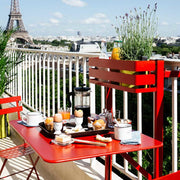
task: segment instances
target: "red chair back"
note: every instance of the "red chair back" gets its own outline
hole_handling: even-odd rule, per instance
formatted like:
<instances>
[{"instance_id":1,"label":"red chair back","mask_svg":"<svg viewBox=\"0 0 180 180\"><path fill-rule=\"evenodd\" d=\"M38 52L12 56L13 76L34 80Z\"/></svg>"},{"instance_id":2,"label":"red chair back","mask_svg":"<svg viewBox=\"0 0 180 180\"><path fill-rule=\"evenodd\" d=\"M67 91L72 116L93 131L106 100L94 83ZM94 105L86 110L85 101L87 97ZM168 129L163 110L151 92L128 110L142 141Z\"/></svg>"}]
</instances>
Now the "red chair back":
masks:
<instances>
[{"instance_id":1,"label":"red chair back","mask_svg":"<svg viewBox=\"0 0 180 180\"><path fill-rule=\"evenodd\" d=\"M16 97L1 98L0 99L0 104L3 104L15 102L16 104L16 106L15 107L11 107L3 109L0 109L0 115L12 113L17 112L18 114L18 119L21 119L20 114L20 113L23 109L23 107L19 105L19 103L21 100L21 96L14 96Z\"/></svg>"}]
</instances>

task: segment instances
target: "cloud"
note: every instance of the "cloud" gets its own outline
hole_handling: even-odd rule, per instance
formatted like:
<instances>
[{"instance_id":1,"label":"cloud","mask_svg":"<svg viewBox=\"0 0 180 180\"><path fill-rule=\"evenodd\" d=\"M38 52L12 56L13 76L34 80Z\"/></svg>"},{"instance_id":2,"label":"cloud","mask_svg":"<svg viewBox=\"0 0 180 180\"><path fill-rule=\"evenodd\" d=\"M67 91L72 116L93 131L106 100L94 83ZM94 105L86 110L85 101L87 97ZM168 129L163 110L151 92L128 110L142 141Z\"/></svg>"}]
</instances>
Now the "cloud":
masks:
<instances>
[{"instance_id":1,"label":"cloud","mask_svg":"<svg viewBox=\"0 0 180 180\"><path fill-rule=\"evenodd\" d=\"M52 14L54 15L54 16L60 19L64 16L59 12L56 12Z\"/></svg>"},{"instance_id":2,"label":"cloud","mask_svg":"<svg viewBox=\"0 0 180 180\"><path fill-rule=\"evenodd\" d=\"M165 25L165 26L169 25L169 23L165 21L161 23L161 25Z\"/></svg>"},{"instance_id":3,"label":"cloud","mask_svg":"<svg viewBox=\"0 0 180 180\"><path fill-rule=\"evenodd\" d=\"M59 22L59 20L52 18L49 20L52 24L58 24Z\"/></svg>"},{"instance_id":4,"label":"cloud","mask_svg":"<svg viewBox=\"0 0 180 180\"><path fill-rule=\"evenodd\" d=\"M176 22L176 25L180 25L180 22Z\"/></svg>"},{"instance_id":5,"label":"cloud","mask_svg":"<svg viewBox=\"0 0 180 180\"><path fill-rule=\"evenodd\" d=\"M71 32L76 32L78 30L72 29L68 28L70 29L66 29L66 31Z\"/></svg>"},{"instance_id":6,"label":"cloud","mask_svg":"<svg viewBox=\"0 0 180 180\"><path fill-rule=\"evenodd\" d=\"M110 22L106 15L102 13L98 13L96 14L92 17L88 18L83 21L83 23L88 24L100 24L109 23Z\"/></svg>"},{"instance_id":7,"label":"cloud","mask_svg":"<svg viewBox=\"0 0 180 180\"><path fill-rule=\"evenodd\" d=\"M39 23L40 26L46 26L44 27L49 26L51 25L48 23Z\"/></svg>"},{"instance_id":8,"label":"cloud","mask_svg":"<svg viewBox=\"0 0 180 180\"><path fill-rule=\"evenodd\" d=\"M30 24L27 26L32 27L36 27L38 25L34 24Z\"/></svg>"},{"instance_id":9,"label":"cloud","mask_svg":"<svg viewBox=\"0 0 180 180\"><path fill-rule=\"evenodd\" d=\"M82 7L86 6L86 3L84 1L80 0L62 0L62 2L66 4L71 6Z\"/></svg>"}]
</instances>

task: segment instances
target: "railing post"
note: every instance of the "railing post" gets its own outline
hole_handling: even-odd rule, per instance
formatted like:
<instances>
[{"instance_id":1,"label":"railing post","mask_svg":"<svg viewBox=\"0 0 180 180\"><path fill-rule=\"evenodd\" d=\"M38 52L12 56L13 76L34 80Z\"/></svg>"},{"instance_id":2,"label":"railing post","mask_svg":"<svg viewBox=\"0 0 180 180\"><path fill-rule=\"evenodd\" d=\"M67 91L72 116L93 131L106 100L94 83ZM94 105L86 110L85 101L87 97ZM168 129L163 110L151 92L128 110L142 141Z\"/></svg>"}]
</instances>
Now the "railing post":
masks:
<instances>
[{"instance_id":1,"label":"railing post","mask_svg":"<svg viewBox=\"0 0 180 180\"><path fill-rule=\"evenodd\" d=\"M105 90L106 88L106 94L105 92L106 96L106 100L105 105L106 109L112 111L112 89L111 88L107 88L106 86Z\"/></svg>"},{"instance_id":2,"label":"railing post","mask_svg":"<svg viewBox=\"0 0 180 180\"><path fill-rule=\"evenodd\" d=\"M177 77L173 77L172 80L172 172L176 172L178 170L177 165L178 167L178 154L177 149L178 151L177 137L177 135L178 131L177 133L178 127L177 128L178 120L178 109L177 111L178 105L178 95L177 91L178 87L178 81Z\"/></svg>"},{"instance_id":3,"label":"railing post","mask_svg":"<svg viewBox=\"0 0 180 180\"><path fill-rule=\"evenodd\" d=\"M18 93L17 91L19 97L20 95L22 98L22 64L21 62L18 66L17 78L18 84L17 89Z\"/></svg>"},{"instance_id":4,"label":"railing post","mask_svg":"<svg viewBox=\"0 0 180 180\"><path fill-rule=\"evenodd\" d=\"M96 108L95 110L96 105L95 96L95 84L90 83L91 92L90 97L90 104L91 110L91 114L95 114L96 112Z\"/></svg>"},{"instance_id":5,"label":"railing post","mask_svg":"<svg viewBox=\"0 0 180 180\"><path fill-rule=\"evenodd\" d=\"M164 93L164 61L158 60L156 62L156 87L157 89L155 93L155 99L154 106L155 104L154 125L154 138L158 140L163 142L163 109L164 101L163 103ZM163 147L161 147L159 153L159 157L157 153L154 154L154 175L156 177L162 176L163 157ZM156 156L159 163L155 161L156 160ZM158 171L159 169L159 173L158 175Z\"/></svg>"}]
</instances>

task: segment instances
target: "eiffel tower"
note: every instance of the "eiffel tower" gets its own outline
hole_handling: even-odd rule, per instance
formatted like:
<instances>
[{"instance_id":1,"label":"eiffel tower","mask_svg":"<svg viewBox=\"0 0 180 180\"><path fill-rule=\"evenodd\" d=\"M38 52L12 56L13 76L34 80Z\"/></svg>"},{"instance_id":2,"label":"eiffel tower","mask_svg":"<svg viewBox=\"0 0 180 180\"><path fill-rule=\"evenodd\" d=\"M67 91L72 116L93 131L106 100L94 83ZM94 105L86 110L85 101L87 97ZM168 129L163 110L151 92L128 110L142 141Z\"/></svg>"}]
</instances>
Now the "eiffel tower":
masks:
<instances>
[{"instance_id":1,"label":"eiffel tower","mask_svg":"<svg viewBox=\"0 0 180 180\"><path fill-rule=\"evenodd\" d=\"M15 27L16 31L12 34L12 38L15 40L16 39L20 40L20 42L24 44L27 43L33 44L33 43L27 31L26 31L22 20L22 16L20 12L19 5L19 0L11 0L11 4L9 17L6 29L6 31L11 30L13 30ZM14 28L14 23L16 20L16 25Z\"/></svg>"}]
</instances>

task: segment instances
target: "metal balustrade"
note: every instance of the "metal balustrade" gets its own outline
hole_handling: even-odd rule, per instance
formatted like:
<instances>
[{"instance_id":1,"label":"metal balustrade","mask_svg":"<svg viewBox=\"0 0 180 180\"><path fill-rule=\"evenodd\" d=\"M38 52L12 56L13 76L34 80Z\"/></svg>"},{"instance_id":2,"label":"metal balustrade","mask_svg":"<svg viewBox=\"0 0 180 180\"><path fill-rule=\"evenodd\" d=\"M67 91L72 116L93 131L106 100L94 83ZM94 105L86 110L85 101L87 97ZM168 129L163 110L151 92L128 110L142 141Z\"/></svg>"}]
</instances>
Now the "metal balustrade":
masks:
<instances>
[{"instance_id":1,"label":"metal balustrade","mask_svg":"<svg viewBox=\"0 0 180 180\"><path fill-rule=\"evenodd\" d=\"M72 85L73 77L77 77L75 83L77 88L80 84L79 79L80 74L82 74L84 84L87 84L88 78L88 59L91 57L96 57L100 54L84 53L63 52L49 51L45 51L29 49L18 49L8 48L8 54L13 60L18 57L19 54L22 59L23 57L23 62L16 67L11 73L17 73L17 77L11 83L7 92L10 95L21 95L23 104L28 108L33 111L38 111L42 112L45 116L51 116L61 107L66 107L66 97L68 90L70 93L73 89ZM177 152L177 95L177 78L172 77L172 82L173 86L172 91L173 97L172 95L173 113L172 115L173 119L172 156L172 170L173 172L177 171L177 165L178 161ZM137 97L137 130L142 131L142 94L138 92ZM116 156L114 156L113 160L114 166L119 170L124 173L129 177L133 179L142 179L141 174L135 175L128 171L128 164L125 160L124 165L125 166L121 166L115 162ZM91 113L96 113L96 103L95 92L96 86L90 83L89 85L91 89ZM128 119L128 94L125 90L123 93L123 111L124 117L122 118ZM101 113L105 106L105 90L104 86L101 86ZM116 109L115 105L118 100L116 98L116 91L115 89L112 90L113 110L114 113ZM142 152L138 152L138 162L141 166L142 162ZM67 91L67 80L69 80L69 88Z\"/></svg>"}]
</instances>

